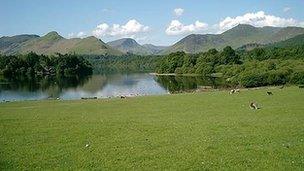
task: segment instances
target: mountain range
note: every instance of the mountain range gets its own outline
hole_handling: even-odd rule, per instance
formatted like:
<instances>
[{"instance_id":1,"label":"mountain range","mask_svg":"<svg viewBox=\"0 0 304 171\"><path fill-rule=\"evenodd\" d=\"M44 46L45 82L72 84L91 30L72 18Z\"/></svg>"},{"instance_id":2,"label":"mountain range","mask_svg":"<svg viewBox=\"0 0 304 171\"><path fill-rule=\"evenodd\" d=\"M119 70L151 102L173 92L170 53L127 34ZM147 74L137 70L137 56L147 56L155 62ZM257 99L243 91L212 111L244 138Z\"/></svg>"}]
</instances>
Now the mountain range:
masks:
<instances>
[{"instance_id":1,"label":"mountain range","mask_svg":"<svg viewBox=\"0 0 304 171\"><path fill-rule=\"evenodd\" d=\"M112 47L119 50L124 53L130 53L142 55L147 55L156 54L160 52L166 48L165 46L157 46L150 44L141 45L137 43L134 39L128 38L122 38L124 39L120 39L113 41L107 43L107 44Z\"/></svg>"},{"instance_id":2,"label":"mountain range","mask_svg":"<svg viewBox=\"0 0 304 171\"><path fill-rule=\"evenodd\" d=\"M209 49L214 48L220 50L226 46L230 46L234 48L244 47L244 45L251 45L247 47L252 47L265 45L283 41L304 34L304 28L298 27L256 27L249 25L241 24L220 34L192 34L185 37L176 43L169 47L161 46L157 46L150 44L141 45L131 38L124 38L106 43L99 39L92 36L84 38L75 38L67 39L59 35L57 32L53 31L43 36L33 35L18 35L9 37L5 36L0 38L0 53L8 55L11 54L24 54L32 51L40 54L71 53L91 55L108 55L119 56L128 53L143 55L160 54L166 54L178 51L184 51L188 53L196 53L209 50ZM298 43L300 38L303 42L303 36L297 38Z\"/></svg>"},{"instance_id":3,"label":"mountain range","mask_svg":"<svg viewBox=\"0 0 304 171\"><path fill-rule=\"evenodd\" d=\"M79 38L66 39L61 36L55 31L49 33L44 36L40 37L36 35L20 35L9 37L0 37L0 51L5 54L14 54L18 53L22 54L27 53L32 51L40 54L71 53L93 55L103 54L118 55L122 55L123 53L111 47L99 39L92 36L81 39Z\"/></svg>"},{"instance_id":4,"label":"mountain range","mask_svg":"<svg viewBox=\"0 0 304 171\"><path fill-rule=\"evenodd\" d=\"M238 48L244 45L249 44L269 44L289 39L296 36L304 33L304 28L298 27L282 27L284 28L277 27L256 27L249 25L241 24L237 26L220 34L192 34L187 36L168 48L163 51L162 54L166 54L178 51L184 51L188 53L196 53L209 50L207 49L215 48L219 50L226 46L230 46L233 48Z\"/></svg>"}]
</instances>

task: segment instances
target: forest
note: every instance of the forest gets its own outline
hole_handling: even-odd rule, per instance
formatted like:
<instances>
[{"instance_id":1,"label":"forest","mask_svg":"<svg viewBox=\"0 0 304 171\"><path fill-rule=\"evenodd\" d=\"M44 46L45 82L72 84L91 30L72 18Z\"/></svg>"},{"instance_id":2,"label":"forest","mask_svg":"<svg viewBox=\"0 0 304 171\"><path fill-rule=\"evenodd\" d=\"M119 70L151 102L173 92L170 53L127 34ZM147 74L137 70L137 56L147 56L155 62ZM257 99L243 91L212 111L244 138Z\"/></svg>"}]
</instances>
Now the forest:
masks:
<instances>
[{"instance_id":1,"label":"forest","mask_svg":"<svg viewBox=\"0 0 304 171\"><path fill-rule=\"evenodd\" d=\"M193 74L195 74L210 77L221 77L225 78L227 82L233 85L247 87L253 87L271 85L280 85L289 83L292 84L304 84L304 46L286 47L279 48L275 47L268 47L258 48L248 51L236 51L228 46L221 51L214 49L210 49L209 51L197 54L188 54L181 52L172 53L162 58L156 69L157 73Z\"/></svg>"},{"instance_id":2,"label":"forest","mask_svg":"<svg viewBox=\"0 0 304 171\"><path fill-rule=\"evenodd\" d=\"M132 54L125 54L127 55L117 56L95 55L88 55L83 57L88 60L93 66L94 70L94 73L99 74L118 73L122 73L143 72L154 72L154 71L158 64L164 56L158 55L152 55L144 56Z\"/></svg>"},{"instance_id":3,"label":"forest","mask_svg":"<svg viewBox=\"0 0 304 171\"><path fill-rule=\"evenodd\" d=\"M92 74L93 68L89 61L80 56L69 54L61 55L63 54L58 54L53 56L39 55L32 52L25 55L20 55L0 56L0 75L7 79L18 80L26 79L39 78L49 76L72 77L79 76L83 76Z\"/></svg>"}]
</instances>

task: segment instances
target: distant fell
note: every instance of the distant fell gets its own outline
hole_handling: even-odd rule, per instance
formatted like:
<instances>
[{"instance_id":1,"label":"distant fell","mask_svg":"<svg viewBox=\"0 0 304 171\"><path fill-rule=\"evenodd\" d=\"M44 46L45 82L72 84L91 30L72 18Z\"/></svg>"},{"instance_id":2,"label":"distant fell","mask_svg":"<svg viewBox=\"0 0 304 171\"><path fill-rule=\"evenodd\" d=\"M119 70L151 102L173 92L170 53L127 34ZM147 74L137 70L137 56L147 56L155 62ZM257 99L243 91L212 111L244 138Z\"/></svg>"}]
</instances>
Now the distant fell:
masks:
<instances>
[{"instance_id":1,"label":"distant fell","mask_svg":"<svg viewBox=\"0 0 304 171\"><path fill-rule=\"evenodd\" d=\"M277 47L288 47L303 46L304 48L304 34L300 34L302 35L298 35L294 37L283 41L277 42L273 44L272 44L268 46Z\"/></svg>"},{"instance_id":2,"label":"distant fell","mask_svg":"<svg viewBox=\"0 0 304 171\"><path fill-rule=\"evenodd\" d=\"M120 51L111 47L99 39L93 36L81 39L79 38L75 38L67 39L63 37L56 32L52 31L41 37L34 35L21 35L9 37L4 37L0 38L0 52L4 54L16 54L18 53L23 54L33 52L40 54L53 55L51 54L60 53L64 54L68 53L72 53L90 55L112 55L118 56L124 53Z\"/></svg>"},{"instance_id":3,"label":"distant fell","mask_svg":"<svg viewBox=\"0 0 304 171\"><path fill-rule=\"evenodd\" d=\"M154 53L149 49L141 45L134 40L135 39L129 38L123 38L121 39L115 40L107 43L108 45L125 53L129 53L141 55L149 55Z\"/></svg>"},{"instance_id":4,"label":"distant fell","mask_svg":"<svg viewBox=\"0 0 304 171\"><path fill-rule=\"evenodd\" d=\"M162 54L166 54L178 51L183 51L189 53L196 53L209 50L211 48L215 48L219 50L223 49L226 46L230 46L234 48L237 48L247 44L269 44L289 39L301 34L304 34L304 28L298 27L272 27L268 26L264 27L255 27L250 25L244 24L240 24L235 27L220 34L192 34L187 36L179 41L173 45L162 51Z\"/></svg>"}]
</instances>

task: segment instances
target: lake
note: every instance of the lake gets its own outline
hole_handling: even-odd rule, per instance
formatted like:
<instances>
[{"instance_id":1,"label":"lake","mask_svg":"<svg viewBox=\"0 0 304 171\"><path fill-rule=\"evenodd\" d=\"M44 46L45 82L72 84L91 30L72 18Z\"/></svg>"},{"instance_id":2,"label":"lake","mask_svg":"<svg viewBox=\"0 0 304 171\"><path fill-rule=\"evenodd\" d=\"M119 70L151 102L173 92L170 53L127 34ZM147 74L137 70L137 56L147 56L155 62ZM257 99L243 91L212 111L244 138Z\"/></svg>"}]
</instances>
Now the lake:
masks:
<instances>
[{"instance_id":1,"label":"lake","mask_svg":"<svg viewBox=\"0 0 304 171\"><path fill-rule=\"evenodd\" d=\"M166 75L158 76L145 73L134 73L132 74L116 74L94 75L88 77L82 78L49 79L24 81L0 81L0 98L1 102L6 101L31 100L52 99L56 99L58 98L67 100L72 99L90 98L94 97L101 98L107 98L121 96L132 96L155 95L174 93L183 91L194 90L203 86L215 88L222 83L214 79L191 76L164 76Z\"/></svg>"}]
</instances>

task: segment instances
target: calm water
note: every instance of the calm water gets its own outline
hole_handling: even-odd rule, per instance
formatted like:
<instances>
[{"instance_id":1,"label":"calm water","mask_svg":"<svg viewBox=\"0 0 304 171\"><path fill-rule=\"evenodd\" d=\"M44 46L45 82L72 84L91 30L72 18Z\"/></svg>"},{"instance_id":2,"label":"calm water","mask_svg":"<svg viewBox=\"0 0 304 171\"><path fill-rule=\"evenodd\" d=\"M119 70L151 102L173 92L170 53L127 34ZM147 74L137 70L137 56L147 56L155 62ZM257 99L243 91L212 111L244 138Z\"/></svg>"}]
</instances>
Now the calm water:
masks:
<instances>
[{"instance_id":1,"label":"calm water","mask_svg":"<svg viewBox=\"0 0 304 171\"><path fill-rule=\"evenodd\" d=\"M114 97L122 95L128 96L143 95L156 95L172 93L188 90L196 89L202 86L210 86L214 87L218 84L215 80L196 77L174 76L156 76L145 73L140 73L136 74L122 74L100 75L94 75L86 78L54 79L46 79L37 81L33 80L29 81L22 81L14 82L0 81L0 98L1 102L7 100L11 101L18 100L33 100L58 98L63 99L79 99L83 97L92 97L103 98Z\"/></svg>"}]
</instances>

